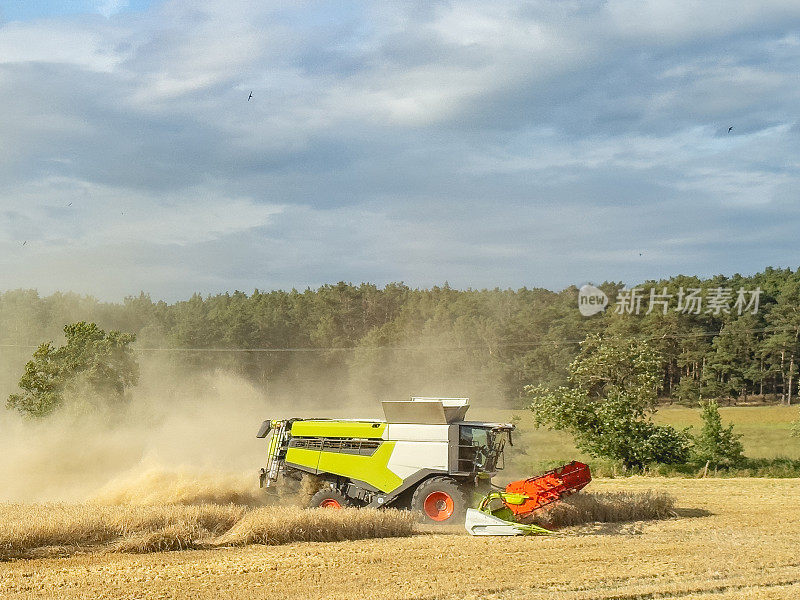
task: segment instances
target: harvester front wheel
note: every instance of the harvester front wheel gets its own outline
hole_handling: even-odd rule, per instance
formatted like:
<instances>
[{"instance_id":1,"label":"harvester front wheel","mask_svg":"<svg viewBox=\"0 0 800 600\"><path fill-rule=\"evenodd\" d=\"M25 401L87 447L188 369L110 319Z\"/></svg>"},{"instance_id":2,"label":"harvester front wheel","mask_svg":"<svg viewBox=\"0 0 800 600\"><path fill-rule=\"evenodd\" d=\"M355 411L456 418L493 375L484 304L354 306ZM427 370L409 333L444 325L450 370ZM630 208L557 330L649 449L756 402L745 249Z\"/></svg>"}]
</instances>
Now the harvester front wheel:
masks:
<instances>
[{"instance_id":1,"label":"harvester front wheel","mask_svg":"<svg viewBox=\"0 0 800 600\"><path fill-rule=\"evenodd\" d=\"M456 481L448 477L432 477L419 485L414 492L411 502L411 509L419 515L422 522L430 524L453 524L463 522L467 507L466 494Z\"/></svg>"},{"instance_id":2,"label":"harvester front wheel","mask_svg":"<svg viewBox=\"0 0 800 600\"><path fill-rule=\"evenodd\" d=\"M346 497L334 489L327 488L320 490L313 495L309 502L309 506L313 508L317 507L338 509L343 508L349 505L349 502Z\"/></svg>"}]
</instances>

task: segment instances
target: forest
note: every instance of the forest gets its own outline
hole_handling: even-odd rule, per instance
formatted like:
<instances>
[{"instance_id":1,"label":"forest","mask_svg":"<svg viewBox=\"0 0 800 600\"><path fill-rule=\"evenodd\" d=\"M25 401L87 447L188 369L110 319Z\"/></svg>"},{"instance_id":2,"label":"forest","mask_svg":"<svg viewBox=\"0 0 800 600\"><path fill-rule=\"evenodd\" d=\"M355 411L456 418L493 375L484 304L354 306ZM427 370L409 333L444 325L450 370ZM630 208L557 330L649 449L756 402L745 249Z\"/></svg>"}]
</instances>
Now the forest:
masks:
<instances>
[{"instance_id":1,"label":"forest","mask_svg":"<svg viewBox=\"0 0 800 600\"><path fill-rule=\"evenodd\" d=\"M60 343L65 325L82 320L137 336L134 348L140 359L154 358L188 370L221 368L234 371L267 390L276 385L295 387L312 396L366 394L376 397L402 394L467 395L505 406L522 406L527 385L557 386L565 383L569 365L579 353L580 344L589 334L647 339L661 357L661 400L696 405L701 398L718 398L720 403L763 401L793 403L797 399L800 344L800 270L768 268L758 274L701 278L683 275L640 283L633 294L617 281L597 285L609 299L607 310L586 318L578 309L578 289L575 285L557 292L539 288L458 290L446 284L422 290L398 282L385 285L338 283L307 290L235 292L189 298L172 303L153 299L144 292L116 304L69 292L42 296L34 290L12 290L0 294L0 345L2 394L12 393L26 361L38 345L49 340ZM640 307L630 302L639 295ZM688 302L699 297L706 304Z\"/></svg>"}]
</instances>

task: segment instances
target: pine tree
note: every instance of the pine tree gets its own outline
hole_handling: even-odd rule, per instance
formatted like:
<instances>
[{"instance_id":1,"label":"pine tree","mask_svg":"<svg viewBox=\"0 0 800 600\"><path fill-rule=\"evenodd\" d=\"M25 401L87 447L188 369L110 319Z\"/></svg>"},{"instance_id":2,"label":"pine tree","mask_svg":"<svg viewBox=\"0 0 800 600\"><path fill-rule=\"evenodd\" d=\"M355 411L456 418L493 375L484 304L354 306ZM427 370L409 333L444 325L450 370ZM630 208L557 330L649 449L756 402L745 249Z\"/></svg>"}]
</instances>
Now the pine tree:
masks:
<instances>
[{"instance_id":1,"label":"pine tree","mask_svg":"<svg viewBox=\"0 0 800 600\"><path fill-rule=\"evenodd\" d=\"M701 416L703 424L700 434L694 438L693 456L695 460L702 463L707 462L714 466L725 465L731 465L739 463L744 459L743 447L740 441L741 435L733 432L733 425L723 426L717 402L713 400L701 401Z\"/></svg>"}]
</instances>

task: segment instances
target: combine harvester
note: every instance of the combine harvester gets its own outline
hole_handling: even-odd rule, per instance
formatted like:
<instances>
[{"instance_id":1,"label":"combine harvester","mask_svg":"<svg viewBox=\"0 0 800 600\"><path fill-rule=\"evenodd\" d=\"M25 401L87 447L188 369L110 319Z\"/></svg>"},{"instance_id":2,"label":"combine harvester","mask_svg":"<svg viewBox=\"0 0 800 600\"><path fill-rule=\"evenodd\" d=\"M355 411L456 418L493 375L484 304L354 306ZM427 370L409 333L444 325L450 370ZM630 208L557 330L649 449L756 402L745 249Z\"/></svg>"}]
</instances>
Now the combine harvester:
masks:
<instances>
[{"instance_id":1,"label":"combine harvester","mask_svg":"<svg viewBox=\"0 0 800 600\"><path fill-rule=\"evenodd\" d=\"M537 510L583 488L591 481L588 465L573 462L538 477L512 482L503 491L491 491L491 480L502 467L505 443L512 444L513 424L464 421L470 402L465 398L415 398L408 401L383 401L385 420L292 419L264 421L256 437L269 438L266 468L261 469L260 484L267 487L278 481L279 476L300 481L306 475L320 478L322 488L311 497L310 506L336 508L348 506L408 508L418 513L422 521L433 524L463 523L472 535L514 535L551 533L542 527L520 523Z\"/></svg>"}]
</instances>

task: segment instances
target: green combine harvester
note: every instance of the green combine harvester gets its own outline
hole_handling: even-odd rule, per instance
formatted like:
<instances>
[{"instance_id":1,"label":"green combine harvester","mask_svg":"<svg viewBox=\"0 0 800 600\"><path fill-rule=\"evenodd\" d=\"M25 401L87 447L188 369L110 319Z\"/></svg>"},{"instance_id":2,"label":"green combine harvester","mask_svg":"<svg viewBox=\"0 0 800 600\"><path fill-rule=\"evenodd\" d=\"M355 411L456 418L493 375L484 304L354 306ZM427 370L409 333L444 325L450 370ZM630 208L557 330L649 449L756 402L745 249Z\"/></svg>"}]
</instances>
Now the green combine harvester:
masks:
<instances>
[{"instance_id":1,"label":"green combine harvester","mask_svg":"<svg viewBox=\"0 0 800 600\"><path fill-rule=\"evenodd\" d=\"M382 421L364 420L297 419L264 422L258 434L262 438L271 433L266 468L261 470L261 484L270 487L280 476L299 479L306 473L324 478L325 486L311 498L311 506L333 507L354 506L382 507L391 505L418 511L427 522L438 523L462 521L476 493L488 493L491 479L502 466L504 445L511 440L512 424L464 421L470 402L465 398L412 398L412 401L386 401L382 403L386 419Z\"/></svg>"},{"instance_id":2,"label":"green combine harvester","mask_svg":"<svg viewBox=\"0 0 800 600\"><path fill-rule=\"evenodd\" d=\"M513 424L463 420L470 405L468 398L429 398L415 397L408 401L383 401L385 420L295 419L263 421L257 437L269 438L266 468L261 469L260 482L262 487L273 485L280 477L301 481L305 476L317 476L322 482L321 489L312 496L309 506L335 508L350 506L407 508L418 513L422 521L434 524L466 523L473 534L512 535L537 532L529 527L507 521L529 512L530 506L540 507L584 486L588 480L577 486L577 478L564 483L550 471L547 501L538 502L530 493L538 493L537 478L515 482L516 487L506 492L491 492L491 479L503 466L503 455L506 443L512 444ZM501 506L492 509L492 501ZM507 533L499 533L505 526Z\"/></svg>"}]
</instances>

